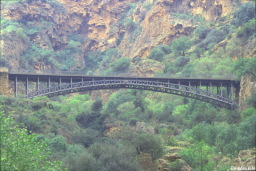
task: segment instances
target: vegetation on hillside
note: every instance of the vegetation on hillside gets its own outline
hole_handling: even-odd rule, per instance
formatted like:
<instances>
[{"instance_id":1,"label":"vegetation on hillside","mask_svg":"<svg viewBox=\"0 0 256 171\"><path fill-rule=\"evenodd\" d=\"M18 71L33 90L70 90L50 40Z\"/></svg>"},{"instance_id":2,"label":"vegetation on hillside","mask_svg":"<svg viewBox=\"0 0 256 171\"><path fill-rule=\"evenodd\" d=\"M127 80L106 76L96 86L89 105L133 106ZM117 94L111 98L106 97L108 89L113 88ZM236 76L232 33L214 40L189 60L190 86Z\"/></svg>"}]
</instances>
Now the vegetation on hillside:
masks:
<instances>
[{"instance_id":1,"label":"vegetation on hillside","mask_svg":"<svg viewBox=\"0 0 256 171\"><path fill-rule=\"evenodd\" d=\"M38 152L32 150L26 150L24 145L17 141L32 142L28 144L28 148L43 148L47 145L52 152L50 156L51 161L56 160L62 161L62 169L67 168L70 170L79 170L79 168L86 168L86 170L120 170L120 168L127 170L138 170L150 163L139 163L141 157L145 154L149 154L151 160L146 162L152 162L156 166L156 160L163 155L166 146L179 146L182 150L179 152L182 157L191 167L200 169L202 167L207 170L211 170L217 166L218 161L214 162L211 159L216 156L227 156L231 158L236 156L240 150L253 148L255 144L256 109L253 102L256 101L254 94L248 102L248 109L242 112L219 109L208 104L194 100L186 101L181 98L150 92L141 92L137 90L124 90L112 94L107 102L103 102L99 99L93 100L87 95L77 95L72 98L60 97L53 100L43 97L32 100L1 97L0 103L5 114L10 117L14 118L18 126L12 127L5 117L1 128L3 132L2 137L3 146L2 155L9 156L14 155L21 158L18 162L26 163L27 161L20 152L28 153L28 162L34 155L37 160L46 160L40 151L41 158L37 157ZM24 148L17 154L6 145L10 141L16 142L11 149ZM11 131L5 131L8 129L21 130L16 133L12 132L13 137L7 135ZM141 123L146 123L147 127L141 128L137 126ZM51 164L44 167L50 167L58 168L56 165ZM33 167L39 167L34 160ZM6 158L2 156L2 162L5 162ZM43 140L46 144L40 144ZM38 134L31 134L32 131ZM111 131L114 127L116 131ZM225 168L225 163L221 167Z\"/></svg>"},{"instance_id":2,"label":"vegetation on hillside","mask_svg":"<svg viewBox=\"0 0 256 171\"><path fill-rule=\"evenodd\" d=\"M181 158L173 162L167 160L167 168L174 170L180 170L186 163L195 170L226 170L233 166L234 159L240 151L255 148L256 106L256 94L252 94L248 99L245 110L227 110L202 102L172 95L153 92L133 90L122 90L113 92L107 99L99 97L95 99L87 95L58 96L51 99L47 97L39 97L32 100L0 96L0 104L1 108L0 119L1 170L66 170L77 171L81 170L96 171L120 171L155 170L163 158L170 152L169 148L174 148ZM36 35L44 37L44 32L53 27L55 17L67 13L62 4L54 0L41 0L42 2L50 4L55 10L52 22L40 16L36 20L29 16L16 21L1 17L1 39L12 42L20 42L27 46L21 53L18 66L23 69L33 69L36 62L42 62L53 69L60 70L81 70L89 75L113 75L124 74L128 75L145 62L156 63L164 66L164 69L152 74L159 76L169 76L175 74L186 75L186 77L229 78L240 80L243 75L251 75L252 79L256 80L256 61L254 49L255 37L255 8L253 2L247 2L239 5L234 13L211 22L205 20L200 16L195 16L191 14L173 13L172 15L178 19L190 20L199 25L190 35L182 36L165 44L161 42L150 50L144 58L131 58L123 55L122 44L125 38L129 37L129 43L133 44L143 32L141 25L148 11L154 7L155 2L137 1L142 4L141 11L136 21L133 16L138 12L136 3L128 4L124 11L120 15L116 23L112 25L108 34L117 34L116 30L121 30L115 45L101 51L96 49L84 52L84 48L89 39L78 32L68 32L67 40L63 40L56 32L55 37L65 43L59 46L50 43L43 46L35 41ZM38 3L35 0L4 1L6 9L17 3ZM7 59L1 51L0 60L0 65L9 67L11 57ZM81 63L81 56L84 57L84 64ZM45 9L40 9L43 14Z\"/></svg>"}]
</instances>

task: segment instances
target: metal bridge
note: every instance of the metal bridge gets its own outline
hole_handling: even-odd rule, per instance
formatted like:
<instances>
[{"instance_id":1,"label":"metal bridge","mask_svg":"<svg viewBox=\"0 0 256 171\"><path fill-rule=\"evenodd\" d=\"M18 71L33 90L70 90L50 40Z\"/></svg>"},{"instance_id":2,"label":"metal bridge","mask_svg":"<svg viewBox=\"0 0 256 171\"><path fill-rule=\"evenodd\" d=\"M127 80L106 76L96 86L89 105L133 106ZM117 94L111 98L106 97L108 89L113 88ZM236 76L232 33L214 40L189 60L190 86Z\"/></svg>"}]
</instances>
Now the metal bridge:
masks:
<instances>
[{"instance_id":1,"label":"metal bridge","mask_svg":"<svg viewBox=\"0 0 256 171\"><path fill-rule=\"evenodd\" d=\"M210 103L217 106L229 109L233 109L237 107L236 98L238 95L240 83L230 79L218 79L196 78L186 78L148 77L114 76L87 76L83 74L75 73L65 73L61 72L45 73L33 73L16 71L12 71L7 74L9 74L9 86L15 96L25 96L28 98L32 98L40 96L47 96L51 97L76 92L106 89L121 89L119 88L132 89L147 90L178 95Z\"/></svg>"}]
</instances>

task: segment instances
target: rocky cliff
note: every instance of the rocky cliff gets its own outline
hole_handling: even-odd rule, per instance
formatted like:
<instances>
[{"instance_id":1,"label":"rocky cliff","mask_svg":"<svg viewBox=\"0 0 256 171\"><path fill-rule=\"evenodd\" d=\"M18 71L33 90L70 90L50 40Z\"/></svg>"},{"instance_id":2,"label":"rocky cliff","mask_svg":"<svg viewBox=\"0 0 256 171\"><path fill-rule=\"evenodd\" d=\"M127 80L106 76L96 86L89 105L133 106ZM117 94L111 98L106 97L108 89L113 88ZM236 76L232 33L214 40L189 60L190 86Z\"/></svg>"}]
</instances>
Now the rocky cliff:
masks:
<instances>
[{"instance_id":1,"label":"rocky cliff","mask_svg":"<svg viewBox=\"0 0 256 171\"><path fill-rule=\"evenodd\" d=\"M246 75L242 77L240 85L239 100L239 108L240 106L241 110L244 110L246 108L246 104L245 103L248 97L249 97L254 93L256 93L256 82L251 75Z\"/></svg>"},{"instance_id":2,"label":"rocky cliff","mask_svg":"<svg viewBox=\"0 0 256 171\"><path fill-rule=\"evenodd\" d=\"M84 41L77 47L83 52L75 55L77 66L72 69L81 69L86 67L85 59L91 50L104 51L110 48L116 48L125 56L132 59L141 58L145 58L153 47L160 44L167 44L181 36L190 35L198 25L197 18L203 17L207 20L212 21L229 14L233 10L237 3L231 0L200 0L196 1L186 0L148 0L144 1L134 0L125 1L119 0L88 0L90 1L56 0L58 2L41 0L36 1L30 0L24 2L16 3L7 6L3 4L1 8L2 15L5 19L18 22L21 28L25 31L32 27L40 27L40 29L29 34L26 41L20 36L15 37L9 32L3 33L2 41L4 48L4 58L9 60L6 62L13 68L20 68L20 57L28 48L32 43L36 44L42 48L57 51L61 51L67 48L70 40L70 35L75 34L83 38ZM125 23L126 18L130 19L136 30L129 30ZM197 16L195 17L181 17L177 15L181 13L187 16ZM140 68L141 62L134 68ZM33 65L38 65L38 61L35 61ZM56 57L57 62L61 62ZM51 70L51 67L46 68Z\"/></svg>"}]
</instances>

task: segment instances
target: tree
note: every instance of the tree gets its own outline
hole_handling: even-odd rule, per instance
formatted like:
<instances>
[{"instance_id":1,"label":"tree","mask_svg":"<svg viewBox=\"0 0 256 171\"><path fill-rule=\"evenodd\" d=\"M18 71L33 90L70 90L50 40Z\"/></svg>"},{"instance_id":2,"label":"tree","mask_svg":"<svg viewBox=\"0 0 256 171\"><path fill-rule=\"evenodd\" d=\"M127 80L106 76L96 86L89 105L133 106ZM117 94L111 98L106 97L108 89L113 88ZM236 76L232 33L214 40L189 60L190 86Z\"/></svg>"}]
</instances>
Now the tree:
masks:
<instances>
[{"instance_id":1,"label":"tree","mask_svg":"<svg viewBox=\"0 0 256 171\"><path fill-rule=\"evenodd\" d=\"M243 4L242 4L240 8L234 13L234 20L232 22L235 26L239 26L246 22L255 17L255 2L248 2Z\"/></svg>"},{"instance_id":2,"label":"tree","mask_svg":"<svg viewBox=\"0 0 256 171\"><path fill-rule=\"evenodd\" d=\"M162 61L163 57L165 54L164 50L163 52L161 48L157 47L154 47L156 48L153 48L149 56L148 57L148 58L158 61Z\"/></svg>"},{"instance_id":3,"label":"tree","mask_svg":"<svg viewBox=\"0 0 256 171\"><path fill-rule=\"evenodd\" d=\"M202 26L200 26L196 28L194 32L196 36L197 36L201 39L207 38L206 37L209 32L211 30L207 28Z\"/></svg>"},{"instance_id":4,"label":"tree","mask_svg":"<svg viewBox=\"0 0 256 171\"><path fill-rule=\"evenodd\" d=\"M176 55L181 54L184 56L185 56L185 51L189 49L192 45L192 43L189 39L188 37L183 37L179 38L174 41L173 41L172 45L172 49Z\"/></svg>"},{"instance_id":5,"label":"tree","mask_svg":"<svg viewBox=\"0 0 256 171\"><path fill-rule=\"evenodd\" d=\"M109 142L105 142L103 143L97 142L90 146L88 150L93 156L96 160L99 167L100 165L100 169L97 170L112 171L118 171L122 170L129 171L138 171L139 169L137 161L135 159L136 155L136 151L132 146L128 144L124 144L121 142L113 141Z\"/></svg>"},{"instance_id":6,"label":"tree","mask_svg":"<svg viewBox=\"0 0 256 171\"><path fill-rule=\"evenodd\" d=\"M240 80L242 76L247 74L252 75L255 79L256 77L256 58L241 58L235 62L233 66L232 70L236 75L238 80Z\"/></svg>"},{"instance_id":7,"label":"tree","mask_svg":"<svg viewBox=\"0 0 256 171\"><path fill-rule=\"evenodd\" d=\"M176 62L175 65L178 67L183 67L187 64L189 63L190 59L187 57L181 56L183 57L179 57Z\"/></svg>"},{"instance_id":8,"label":"tree","mask_svg":"<svg viewBox=\"0 0 256 171\"><path fill-rule=\"evenodd\" d=\"M137 134L132 140L131 139L132 143L136 149L138 154L146 153L151 154L151 155L154 160L160 157L161 157L162 153L163 153L163 149L161 143L161 139L158 137L148 133L140 133L142 134Z\"/></svg>"},{"instance_id":9,"label":"tree","mask_svg":"<svg viewBox=\"0 0 256 171\"><path fill-rule=\"evenodd\" d=\"M128 58L123 57L119 59L114 61L112 64L113 71L124 71L128 69L130 65L130 59Z\"/></svg>"},{"instance_id":10,"label":"tree","mask_svg":"<svg viewBox=\"0 0 256 171\"><path fill-rule=\"evenodd\" d=\"M129 18L130 19L126 19L124 25L126 29L128 32L132 32L136 29L137 25L136 24L133 20Z\"/></svg>"},{"instance_id":11,"label":"tree","mask_svg":"<svg viewBox=\"0 0 256 171\"><path fill-rule=\"evenodd\" d=\"M48 140L48 142L47 142L49 146L52 150L52 151L57 152L65 152L67 149L67 145L64 137L60 135L58 135L54 137L53 138Z\"/></svg>"},{"instance_id":12,"label":"tree","mask_svg":"<svg viewBox=\"0 0 256 171\"><path fill-rule=\"evenodd\" d=\"M125 102L134 101L136 100L136 97L127 90L128 91L120 91L116 93L114 93L110 96L109 100L105 106L104 110L104 114L109 115L107 114L115 113L117 116L118 112L116 109L117 109L119 105L125 103Z\"/></svg>"},{"instance_id":13,"label":"tree","mask_svg":"<svg viewBox=\"0 0 256 171\"><path fill-rule=\"evenodd\" d=\"M223 127L217 136L215 141L216 149L217 151L222 153L225 154L233 155L236 154L237 147L236 140L238 136L238 129L236 125L228 125L225 127Z\"/></svg>"},{"instance_id":14,"label":"tree","mask_svg":"<svg viewBox=\"0 0 256 171\"><path fill-rule=\"evenodd\" d=\"M92 111L97 112L101 111L103 104L102 100L98 98L97 98L92 105Z\"/></svg>"},{"instance_id":15,"label":"tree","mask_svg":"<svg viewBox=\"0 0 256 171\"><path fill-rule=\"evenodd\" d=\"M61 170L61 162L51 162L48 160L50 153L45 142L42 140L38 140L37 135L33 134L28 134L27 128L20 128L16 125L14 123L13 119L9 117L5 117L0 111L0 129L1 134L0 138L1 146L0 148L1 152L1 166L0 170L40 170L44 171L49 170Z\"/></svg>"},{"instance_id":16,"label":"tree","mask_svg":"<svg viewBox=\"0 0 256 171\"><path fill-rule=\"evenodd\" d=\"M247 115L251 115L247 117L240 123L238 132L237 141L237 146L238 150L244 150L252 148L254 148L256 143L256 136L255 132L256 124L256 111L251 110L252 113Z\"/></svg>"},{"instance_id":17,"label":"tree","mask_svg":"<svg viewBox=\"0 0 256 171\"><path fill-rule=\"evenodd\" d=\"M214 167L213 162L210 161L211 159L214 155L214 149L206 144L202 141L201 142L197 142L196 144L181 151L181 153L180 153L183 159L191 166L195 169L198 170L204 170L204 168L207 170L214 170Z\"/></svg>"},{"instance_id":18,"label":"tree","mask_svg":"<svg viewBox=\"0 0 256 171\"><path fill-rule=\"evenodd\" d=\"M253 19L251 20L239 27L237 34L238 39L239 38L244 38L242 39L247 40L250 36L254 35L255 31L256 31L255 24L255 19Z\"/></svg>"},{"instance_id":19,"label":"tree","mask_svg":"<svg viewBox=\"0 0 256 171\"><path fill-rule=\"evenodd\" d=\"M214 45L211 43L215 43L216 44L225 39L225 38L227 34L227 33L226 29L212 29L207 35L205 39L201 42L200 42L198 46L201 48L205 48L209 49L209 47L210 47L212 46L207 47L209 44Z\"/></svg>"}]
</instances>

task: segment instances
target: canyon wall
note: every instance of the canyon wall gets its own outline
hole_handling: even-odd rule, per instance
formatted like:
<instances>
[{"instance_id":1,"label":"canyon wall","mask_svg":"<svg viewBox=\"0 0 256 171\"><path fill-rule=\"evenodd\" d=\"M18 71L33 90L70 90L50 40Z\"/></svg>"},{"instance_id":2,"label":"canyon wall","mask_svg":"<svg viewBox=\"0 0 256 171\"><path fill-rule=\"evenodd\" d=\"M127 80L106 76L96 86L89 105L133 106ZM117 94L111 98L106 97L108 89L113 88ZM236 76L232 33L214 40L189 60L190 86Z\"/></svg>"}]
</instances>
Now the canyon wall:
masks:
<instances>
[{"instance_id":1,"label":"canyon wall","mask_svg":"<svg viewBox=\"0 0 256 171\"><path fill-rule=\"evenodd\" d=\"M132 59L141 58L145 58L153 47L160 44L167 44L180 37L190 35L198 25L197 18L204 18L205 20L212 21L230 14L234 9L237 3L231 0L170 0L147 0L142 2L138 0L131 0L127 1L117 0L88 0L90 1L57 0L58 4L51 4L43 0L22 2L9 6L1 6L1 12L3 17L9 20L16 21L23 24L24 29L28 29L30 23L34 26L41 26L43 21L47 23L40 31L29 35L29 41L25 41L18 36L14 38L11 34L7 33L3 35L2 43L4 48L4 57L8 59L9 65L13 68L19 68L20 58L21 54L27 50L30 41L45 49L51 49L55 51L60 51L68 47L68 37L72 32L84 38L84 42L79 47L83 53L79 54L76 60L77 64L82 65L80 68L86 68L85 58L91 50L104 51L110 48L116 48L122 52L122 56L128 57ZM124 18L130 18L136 25L136 32L127 30L124 25ZM179 16L179 14L186 15L185 19ZM42 68L52 69L47 66ZM35 66L40 65L36 61ZM143 64L138 64L137 68Z\"/></svg>"}]
</instances>

